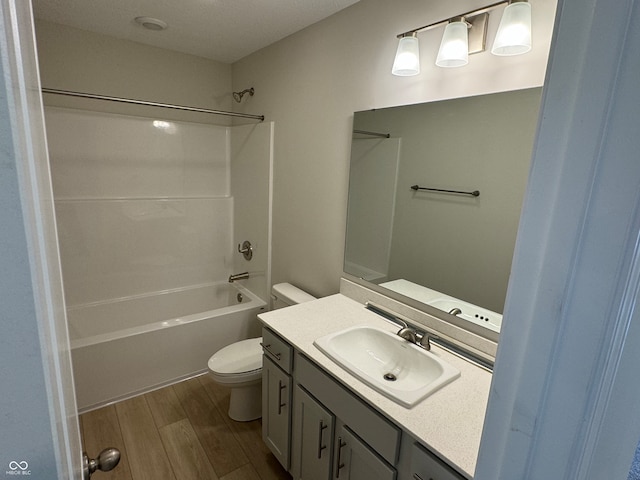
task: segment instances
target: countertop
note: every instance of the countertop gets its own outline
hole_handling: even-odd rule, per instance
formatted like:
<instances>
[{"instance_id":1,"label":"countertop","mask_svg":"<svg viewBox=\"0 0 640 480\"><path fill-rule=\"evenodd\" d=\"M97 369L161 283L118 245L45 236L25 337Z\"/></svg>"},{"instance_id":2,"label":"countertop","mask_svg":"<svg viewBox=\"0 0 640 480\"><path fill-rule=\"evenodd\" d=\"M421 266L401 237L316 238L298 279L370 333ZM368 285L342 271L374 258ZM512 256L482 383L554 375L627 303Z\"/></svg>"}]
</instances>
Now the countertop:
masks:
<instances>
[{"instance_id":1,"label":"countertop","mask_svg":"<svg viewBox=\"0 0 640 480\"><path fill-rule=\"evenodd\" d=\"M394 332L398 330L397 326L368 310L361 304L341 294L337 294L290 307L263 313L258 316L262 322L381 413L416 438L466 477L473 478L491 382L491 373L435 345L430 351L461 371L460 377L409 409L396 403L365 384L340 367L313 345L314 339L352 326L369 325Z\"/></svg>"}]
</instances>

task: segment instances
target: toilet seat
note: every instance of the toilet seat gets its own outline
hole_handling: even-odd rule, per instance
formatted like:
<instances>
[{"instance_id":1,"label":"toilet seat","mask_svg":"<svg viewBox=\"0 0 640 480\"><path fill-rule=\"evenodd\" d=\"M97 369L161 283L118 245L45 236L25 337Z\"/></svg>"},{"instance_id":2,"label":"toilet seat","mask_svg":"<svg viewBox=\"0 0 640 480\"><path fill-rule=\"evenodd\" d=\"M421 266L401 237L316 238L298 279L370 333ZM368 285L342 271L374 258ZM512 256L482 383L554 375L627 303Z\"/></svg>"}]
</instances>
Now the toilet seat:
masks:
<instances>
[{"instance_id":1,"label":"toilet seat","mask_svg":"<svg viewBox=\"0 0 640 480\"><path fill-rule=\"evenodd\" d=\"M239 380L247 380L253 377L260 378L262 367L262 349L260 344L263 338L259 337L240 341L227 346L218 351L208 360L208 369L215 377L226 377L228 382L231 378Z\"/></svg>"}]
</instances>

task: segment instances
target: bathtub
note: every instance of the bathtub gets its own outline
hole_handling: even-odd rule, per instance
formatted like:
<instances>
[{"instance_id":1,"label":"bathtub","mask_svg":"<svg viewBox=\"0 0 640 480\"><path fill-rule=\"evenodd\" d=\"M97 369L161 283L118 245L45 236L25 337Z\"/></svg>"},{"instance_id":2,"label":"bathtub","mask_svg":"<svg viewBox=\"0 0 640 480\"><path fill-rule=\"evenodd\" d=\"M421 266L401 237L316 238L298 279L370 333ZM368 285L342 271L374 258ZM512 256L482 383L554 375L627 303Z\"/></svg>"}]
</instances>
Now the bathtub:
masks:
<instances>
[{"instance_id":1,"label":"bathtub","mask_svg":"<svg viewBox=\"0 0 640 480\"><path fill-rule=\"evenodd\" d=\"M220 348L242 339L259 336L261 332L257 314L266 309L266 303L242 286L224 282L153 293L108 301L68 307L67 311L77 402L80 413L171 384L206 371L208 358Z\"/></svg>"}]
</instances>

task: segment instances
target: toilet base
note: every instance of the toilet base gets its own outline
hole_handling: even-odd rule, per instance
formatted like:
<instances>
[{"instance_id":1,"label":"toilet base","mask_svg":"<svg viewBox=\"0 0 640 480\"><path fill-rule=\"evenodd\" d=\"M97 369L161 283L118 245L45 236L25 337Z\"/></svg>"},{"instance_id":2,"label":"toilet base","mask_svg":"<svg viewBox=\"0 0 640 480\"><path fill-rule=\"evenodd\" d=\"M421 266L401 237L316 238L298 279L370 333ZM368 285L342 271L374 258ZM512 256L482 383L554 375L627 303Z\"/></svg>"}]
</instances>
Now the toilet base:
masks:
<instances>
[{"instance_id":1,"label":"toilet base","mask_svg":"<svg viewBox=\"0 0 640 480\"><path fill-rule=\"evenodd\" d=\"M261 418L262 414L262 403L261 399L262 391L262 386L260 380L254 384L246 386L234 387L231 388L229 409L228 414L231 419L235 421L243 422L255 420Z\"/></svg>"}]
</instances>

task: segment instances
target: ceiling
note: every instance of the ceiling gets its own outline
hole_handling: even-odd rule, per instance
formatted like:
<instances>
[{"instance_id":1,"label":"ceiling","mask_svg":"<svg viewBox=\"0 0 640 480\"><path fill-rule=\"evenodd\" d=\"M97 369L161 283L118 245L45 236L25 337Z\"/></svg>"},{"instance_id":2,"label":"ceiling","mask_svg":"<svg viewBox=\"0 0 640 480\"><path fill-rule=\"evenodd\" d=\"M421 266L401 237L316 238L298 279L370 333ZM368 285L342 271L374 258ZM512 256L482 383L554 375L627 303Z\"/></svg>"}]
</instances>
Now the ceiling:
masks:
<instances>
[{"instance_id":1,"label":"ceiling","mask_svg":"<svg viewBox=\"0 0 640 480\"><path fill-rule=\"evenodd\" d=\"M35 18L119 38L199 56L226 63L232 63L254 52L358 2L360 0L32 0ZM161 31L147 30L133 20L140 16L154 17L168 23L168 29Z\"/></svg>"}]
</instances>

